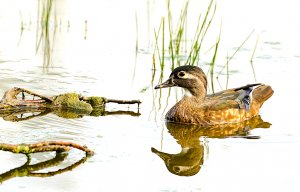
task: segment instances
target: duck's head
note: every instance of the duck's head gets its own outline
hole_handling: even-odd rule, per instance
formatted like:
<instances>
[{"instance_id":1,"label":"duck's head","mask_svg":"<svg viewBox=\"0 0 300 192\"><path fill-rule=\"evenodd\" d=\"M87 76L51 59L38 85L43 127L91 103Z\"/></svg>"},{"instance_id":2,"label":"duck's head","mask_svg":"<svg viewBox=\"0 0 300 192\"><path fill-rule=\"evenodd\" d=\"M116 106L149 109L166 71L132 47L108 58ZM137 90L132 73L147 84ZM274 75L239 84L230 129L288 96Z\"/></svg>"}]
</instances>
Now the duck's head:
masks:
<instances>
[{"instance_id":1,"label":"duck's head","mask_svg":"<svg viewBox=\"0 0 300 192\"><path fill-rule=\"evenodd\" d=\"M172 173L181 176L192 176L198 173L200 170L204 162L204 146L199 144L199 147L193 148L183 148L181 152L177 154L171 154L160 151L152 147L151 151L158 156L163 160L168 170Z\"/></svg>"},{"instance_id":2,"label":"duck's head","mask_svg":"<svg viewBox=\"0 0 300 192\"><path fill-rule=\"evenodd\" d=\"M176 86L184 88L188 93L195 97L205 97L207 90L207 81L206 76L203 71L199 67L195 66L191 66L187 65L188 66L181 66L174 69L170 75L168 80L163 83L154 87L157 89Z\"/></svg>"}]
</instances>

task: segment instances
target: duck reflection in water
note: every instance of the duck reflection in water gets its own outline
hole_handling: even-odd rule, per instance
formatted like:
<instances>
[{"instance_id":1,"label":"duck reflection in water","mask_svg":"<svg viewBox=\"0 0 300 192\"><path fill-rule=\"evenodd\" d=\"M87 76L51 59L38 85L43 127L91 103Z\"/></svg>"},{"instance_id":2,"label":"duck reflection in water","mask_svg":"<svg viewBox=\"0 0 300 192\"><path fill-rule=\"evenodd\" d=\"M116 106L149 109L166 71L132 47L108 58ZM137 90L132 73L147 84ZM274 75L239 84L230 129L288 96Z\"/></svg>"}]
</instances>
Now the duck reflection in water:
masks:
<instances>
[{"instance_id":1,"label":"duck reflection in water","mask_svg":"<svg viewBox=\"0 0 300 192\"><path fill-rule=\"evenodd\" d=\"M168 170L172 173L181 176L192 176L197 174L200 170L204 162L206 147L208 150L208 145L205 146L203 142L199 141L201 137L216 138L229 138L235 137L239 138L256 139L260 137L258 137L249 135L250 130L257 128L269 128L271 124L262 120L260 116L255 117L246 121L234 124L228 124L218 125L206 127L202 127L198 125L190 124L183 124L171 122L167 122L166 126L170 134L175 138L177 142L182 148L181 152L177 154L171 154L160 151L154 148L150 148L152 152L160 157L164 162Z\"/></svg>"}]
</instances>

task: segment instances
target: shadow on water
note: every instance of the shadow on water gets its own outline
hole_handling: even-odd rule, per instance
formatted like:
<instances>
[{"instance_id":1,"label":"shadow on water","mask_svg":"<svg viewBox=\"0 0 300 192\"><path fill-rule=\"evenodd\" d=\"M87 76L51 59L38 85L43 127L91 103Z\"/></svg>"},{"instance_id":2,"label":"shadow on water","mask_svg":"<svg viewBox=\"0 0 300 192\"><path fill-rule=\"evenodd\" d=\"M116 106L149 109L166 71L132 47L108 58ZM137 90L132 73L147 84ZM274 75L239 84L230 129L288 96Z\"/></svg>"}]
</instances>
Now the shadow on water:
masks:
<instances>
[{"instance_id":1,"label":"shadow on water","mask_svg":"<svg viewBox=\"0 0 300 192\"><path fill-rule=\"evenodd\" d=\"M152 152L160 157L164 162L168 170L172 173L176 175L183 176L192 176L197 174L200 170L204 162L205 156L209 146L207 142L203 141L200 141L200 138L236 138L255 139L259 139L259 136L254 136L250 135L250 130L258 128L269 128L271 124L262 120L260 116L257 116L249 120L239 123L233 124L229 124L219 125L207 127L200 127L196 125L190 124L183 124L168 122L166 124L167 129L181 147L181 152L177 154L171 154L164 152L158 150L154 148L150 148Z\"/></svg>"}]
</instances>

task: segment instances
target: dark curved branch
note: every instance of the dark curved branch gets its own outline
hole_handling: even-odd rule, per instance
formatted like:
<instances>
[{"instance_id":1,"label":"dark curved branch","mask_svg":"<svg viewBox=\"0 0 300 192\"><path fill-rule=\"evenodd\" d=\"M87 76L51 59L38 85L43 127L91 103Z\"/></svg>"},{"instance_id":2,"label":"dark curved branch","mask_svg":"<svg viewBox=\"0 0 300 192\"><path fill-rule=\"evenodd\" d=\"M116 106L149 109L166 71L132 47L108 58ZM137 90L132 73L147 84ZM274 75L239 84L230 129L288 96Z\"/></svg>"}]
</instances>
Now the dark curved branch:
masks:
<instances>
[{"instance_id":1,"label":"dark curved branch","mask_svg":"<svg viewBox=\"0 0 300 192\"><path fill-rule=\"evenodd\" d=\"M7 151L15 153L21 153L27 155L27 161L21 166L17 168L11 170L0 175L0 183L12 178L15 177L31 176L36 177L47 177L56 175L64 172L73 170L75 168L86 161L86 160L95 153L87 148L87 147L76 144L76 143L60 141L48 141L46 142L42 142L31 144L10 144L0 143L0 150ZM72 148L75 148L85 152L85 156L83 158L71 165L62 169L45 173L36 173L36 171L42 170L46 168L52 167L57 165L64 161L68 154L69 153L61 153L67 151L68 151ZM56 151L56 156L52 159L42 162L30 165L30 154L38 152L47 152L50 151Z\"/></svg>"},{"instance_id":2,"label":"dark curved branch","mask_svg":"<svg viewBox=\"0 0 300 192\"><path fill-rule=\"evenodd\" d=\"M37 171L47 168L55 166L59 164L65 160L68 155L68 153L56 153L56 156L53 158L49 160L32 165L29 165L30 158L28 158L26 162L21 166L10 170L0 175L0 183L2 183L5 181L15 177L19 177L30 176L31 173Z\"/></svg>"},{"instance_id":3,"label":"dark curved branch","mask_svg":"<svg viewBox=\"0 0 300 192\"><path fill-rule=\"evenodd\" d=\"M81 164L82 164L90 157L86 156L84 157L78 161L69 166L66 167L58 170L45 173L34 173L30 172L28 176L37 177L46 177L53 176L64 173L64 172L71 171L77 167Z\"/></svg>"}]
</instances>

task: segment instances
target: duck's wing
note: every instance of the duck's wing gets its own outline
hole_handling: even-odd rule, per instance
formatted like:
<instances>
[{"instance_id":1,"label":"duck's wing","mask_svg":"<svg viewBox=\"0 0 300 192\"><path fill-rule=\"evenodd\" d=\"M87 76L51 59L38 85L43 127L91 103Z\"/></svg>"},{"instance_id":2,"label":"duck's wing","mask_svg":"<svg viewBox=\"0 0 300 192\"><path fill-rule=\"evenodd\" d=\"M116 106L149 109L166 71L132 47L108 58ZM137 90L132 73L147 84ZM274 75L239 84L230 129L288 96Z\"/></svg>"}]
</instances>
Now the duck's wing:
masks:
<instances>
[{"instance_id":1,"label":"duck's wing","mask_svg":"<svg viewBox=\"0 0 300 192\"><path fill-rule=\"evenodd\" d=\"M251 94L253 90L256 86L264 86L260 84L250 84L238 88L230 89L226 90L213 94L207 96L207 100L209 104L209 110L223 110L231 108L244 109L249 112L252 99Z\"/></svg>"}]
</instances>

